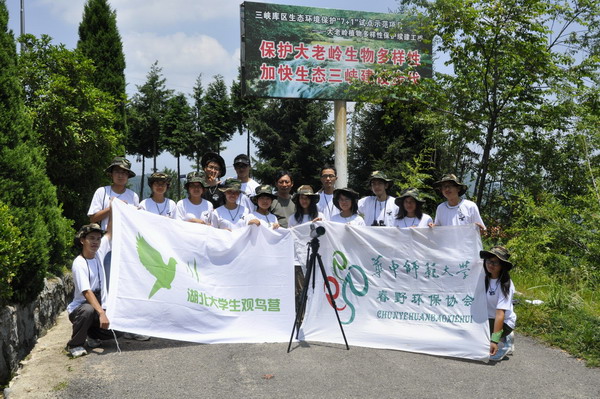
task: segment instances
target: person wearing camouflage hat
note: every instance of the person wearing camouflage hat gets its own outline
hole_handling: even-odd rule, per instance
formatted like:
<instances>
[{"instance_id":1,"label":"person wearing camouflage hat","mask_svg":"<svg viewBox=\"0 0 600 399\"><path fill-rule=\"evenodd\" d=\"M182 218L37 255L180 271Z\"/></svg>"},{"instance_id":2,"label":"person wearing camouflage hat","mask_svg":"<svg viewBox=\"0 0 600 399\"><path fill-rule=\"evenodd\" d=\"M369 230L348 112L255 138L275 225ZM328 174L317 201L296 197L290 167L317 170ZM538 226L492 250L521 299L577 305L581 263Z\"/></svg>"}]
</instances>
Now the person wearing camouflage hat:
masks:
<instances>
[{"instance_id":1,"label":"person wearing camouflage hat","mask_svg":"<svg viewBox=\"0 0 600 399\"><path fill-rule=\"evenodd\" d=\"M140 203L140 209L162 216L169 217L175 220L176 216L176 204L173 200L166 198L165 194L170 185L171 177L167 174L159 172L154 172L147 181L151 189L151 196Z\"/></svg>"},{"instance_id":2,"label":"person wearing camouflage hat","mask_svg":"<svg viewBox=\"0 0 600 399\"><path fill-rule=\"evenodd\" d=\"M256 206L256 210L246 215L245 220L248 225L255 225L257 226L262 225L268 228L276 229L280 227L276 216L270 212L270 210L273 200L278 197L273 194L273 188L269 185L260 185L255 189L255 194L252 198L252 200Z\"/></svg>"},{"instance_id":3,"label":"person wearing camouflage hat","mask_svg":"<svg viewBox=\"0 0 600 399\"><path fill-rule=\"evenodd\" d=\"M71 337L67 344L68 353L72 357L79 357L87 354L84 344L93 349L101 345L101 339L108 339L113 337L109 330L110 322L105 313L107 293L106 278L103 261L110 248L110 234L106 234L99 224L93 223L81 227L75 236L75 242L81 253L74 260L72 266L72 274L74 286L74 293L73 300L68 304L67 309L69 319L73 325Z\"/></svg>"},{"instance_id":4,"label":"person wearing camouflage hat","mask_svg":"<svg viewBox=\"0 0 600 399\"><path fill-rule=\"evenodd\" d=\"M215 209L212 214L211 219L211 224L217 228L231 230L245 226L246 224L244 217L249 213L249 209L239 203L239 198L241 194L241 181L237 179L229 178L224 183L220 190L224 193L226 201L225 204Z\"/></svg>"},{"instance_id":5,"label":"person wearing camouflage hat","mask_svg":"<svg viewBox=\"0 0 600 399\"><path fill-rule=\"evenodd\" d=\"M340 213L336 214L331 218L331 222L341 223L358 226L365 226L365 222L361 215L358 214L358 200L359 194L355 191L349 188L342 188L338 189L335 189L333 193L333 205L340 210Z\"/></svg>"},{"instance_id":6,"label":"person wearing camouflage hat","mask_svg":"<svg viewBox=\"0 0 600 399\"><path fill-rule=\"evenodd\" d=\"M433 223L432 217L422 212L422 208L425 201L420 196L419 190L415 188L408 188L401 193L401 196L395 199L395 203L398 208L398 212L395 220L393 226L401 228L420 227L428 227L430 223Z\"/></svg>"},{"instance_id":7,"label":"person wearing camouflage hat","mask_svg":"<svg viewBox=\"0 0 600 399\"><path fill-rule=\"evenodd\" d=\"M473 202L460 197L467 191L467 186L459 181L454 174L446 174L438 181L433 184L433 187L441 193L447 200L437 207L434 223L429 227L438 226L461 225L475 224L479 227L481 231L485 230L485 226L479 212L477 205Z\"/></svg>"},{"instance_id":8,"label":"person wearing camouflage hat","mask_svg":"<svg viewBox=\"0 0 600 399\"><path fill-rule=\"evenodd\" d=\"M295 205L296 212L288 218L288 228L310 222L321 221L324 217L322 213L318 211L317 205L321 196L317 193L314 193L313 188L309 185L301 185L292 197L292 201Z\"/></svg>"},{"instance_id":9,"label":"person wearing camouflage hat","mask_svg":"<svg viewBox=\"0 0 600 399\"><path fill-rule=\"evenodd\" d=\"M392 226L394 222L394 218L398 211L397 207L394 202L395 198L389 195L388 190L393 186L393 180L388 178L382 171L373 171L369 178L368 183L373 195L364 197L358 201L358 212L363 215L365 222L368 226Z\"/></svg>"},{"instance_id":10,"label":"person wearing camouflage hat","mask_svg":"<svg viewBox=\"0 0 600 399\"><path fill-rule=\"evenodd\" d=\"M126 187L129 178L136 175L131 169L131 163L125 157L116 156L105 170L112 180L112 185L98 188L94 194L89 208L87 213L91 223L99 223L103 229L107 228L109 217L111 200L118 199L137 208L139 205L139 198L137 194Z\"/></svg>"},{"instance_id":11,"label":"person wearing camouflage hat","mask_svg":"<svg viewBox=\"0 0 600 399\"><path fill-rule=\"evenodd\" d=\"M484 250L480 251L480 258L484 259L485 282L488 316L491 335L490 344L490 360L498 361L502 360L505 356L512 353L514 349L514 335L512 332L515 327L517 317L513 308L513 299L515 288L510 276L509 271L513 268L513 264L509 261L510 255L509 251L505 248L501 246L495 246L487 251Z\"/></svg>"},{"instance_id":12,"label":"person wearing camouflage hat","mask_svg":"<svg viewBox=\"0 0 600 399\"><path fill-rule=\"evenodd\" d=\"M203 199L203 195L206 184L205 178L202 172L195 171L189 173L186 177L185 188L188 193L188 197L177 202L177 219L190 222L211 225L211 214L213 210L213 206L211 202Z\"/></svg>"}]
</instances>

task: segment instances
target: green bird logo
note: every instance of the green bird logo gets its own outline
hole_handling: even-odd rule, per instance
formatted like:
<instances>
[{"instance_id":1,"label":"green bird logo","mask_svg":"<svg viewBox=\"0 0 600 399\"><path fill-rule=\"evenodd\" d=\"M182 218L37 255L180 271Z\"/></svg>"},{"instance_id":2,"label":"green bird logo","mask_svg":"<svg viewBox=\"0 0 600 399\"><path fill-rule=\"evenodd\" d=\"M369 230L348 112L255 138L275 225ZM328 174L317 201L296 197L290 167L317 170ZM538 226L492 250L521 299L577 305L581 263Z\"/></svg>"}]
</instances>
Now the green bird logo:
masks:
<instances>
[{"instance_id":1,"label":"green bird logo","mask_svg":"<svg viewBox=\"0 0 600 399\"><path fill-rule=\"evenodd\" d=\"M160 253L155 249L138 233L136 240L136 245L139 259L142 264L156 279L148 298L149 300L160 288L171 289L171 284L175 276L177 263L174 258L170 258L168 264L165 264Z\"/></svg>"}]
</instances>

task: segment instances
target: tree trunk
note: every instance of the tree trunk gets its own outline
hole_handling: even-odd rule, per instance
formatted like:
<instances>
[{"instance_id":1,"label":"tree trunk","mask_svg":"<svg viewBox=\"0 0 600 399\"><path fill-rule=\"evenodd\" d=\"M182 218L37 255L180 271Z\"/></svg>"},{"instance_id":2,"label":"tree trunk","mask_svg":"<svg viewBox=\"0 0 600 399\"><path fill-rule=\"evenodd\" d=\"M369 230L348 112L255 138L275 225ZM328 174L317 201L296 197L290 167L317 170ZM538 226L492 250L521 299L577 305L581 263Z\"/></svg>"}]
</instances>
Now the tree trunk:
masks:
<instances>
[{"instance_id":1,"label":"tree trunk","mask_svg":"<svg viewBox=\"0 0 600 399\"><path fill-rule=\"evenodd\" d=\"M181 200L181 179L180 160L180 156L181 155L177 154L177 202L180 198Z\"/></svg>"},{"instance_id":2,"label":"tree trunk","mask_svg":"<svg viewBox=\"0 0 600 399\"><path fill-rule=\"evenodd\" d=\"M495 122L491 121L490 125L488 127L486 135L486 139L483 152L481 163L480 174L478 178L478 184L475 191L476 198L476 202L477 206L481 209L481 204L483 195L485 190L486 178L488 169L491 150L493 148L494 136L496 129Z\"/></svg>"}]
</instances>

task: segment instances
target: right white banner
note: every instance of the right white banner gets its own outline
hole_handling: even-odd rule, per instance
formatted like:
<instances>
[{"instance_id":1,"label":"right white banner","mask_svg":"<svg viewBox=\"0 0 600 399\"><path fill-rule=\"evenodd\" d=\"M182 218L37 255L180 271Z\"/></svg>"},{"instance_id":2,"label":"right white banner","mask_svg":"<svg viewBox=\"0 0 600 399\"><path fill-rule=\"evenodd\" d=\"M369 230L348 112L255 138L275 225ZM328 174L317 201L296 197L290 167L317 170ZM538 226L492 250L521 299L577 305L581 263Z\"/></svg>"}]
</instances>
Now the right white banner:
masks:
<instances>
[{"instance_id":1,"label":"right white banner","mask_svg":"<svg viewBox=\"0 0 600 399\"><path fill-rule=\"evenodd\" d=\"M319 250L349 345L393 349L437 355L487 361L489 354L489 329L487 318L483 263L478 257L482 246L478 229L475 225L469 226L436 227L432 229L400 229L389 227L357 227L335 223L317 223L326 229L325 234L319 237ZM310 285L306 311L299 336L300 340L343 343L343 337L317 262L315 289ZM310 224L305 224L292 229L298 241L304 243L310 241Z\"/></svg>"}]
</instances>

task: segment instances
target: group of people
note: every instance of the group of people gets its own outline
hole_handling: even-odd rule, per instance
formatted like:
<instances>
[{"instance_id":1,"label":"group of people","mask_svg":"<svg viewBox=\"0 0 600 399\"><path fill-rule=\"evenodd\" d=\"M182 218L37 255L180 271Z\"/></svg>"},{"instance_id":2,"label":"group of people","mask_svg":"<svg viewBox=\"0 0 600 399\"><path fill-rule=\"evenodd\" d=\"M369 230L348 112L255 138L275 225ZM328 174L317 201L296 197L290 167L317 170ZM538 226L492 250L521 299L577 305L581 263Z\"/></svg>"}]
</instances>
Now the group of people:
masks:
<instances>
[{"instance_id":1,"label":"group of people","mask_svg":"<svg viewBox=\"0 0 600 399\"><path fill-rule=\"evenodd\" d=\"M220 155L210 152L201 157L202 170L187 174L184 186L188 196L176 203L165 196L172 178L164 173L153 173L148 180L151 196L140 202L137 194L127 188L128 179L135 176L129 161L123 157L116 157L106 170L113 183L95 191L88 213L91 224L82 226L75 240L82 252L72 264L76 290L75 297L68 309L73 326L73 336L67 347L74 358L85 353L86 330L88 346L94 347L105 334L108 323L103 308L110 268L103 256L109 247L110 230L109 225L111 201L118 199L148 212L188 222L208 225L221 229L231 230L250 225L261 225L272 229L289 228L316 221L329 221L358 226L390 226L402 229L475 224L482 230L486 230L477 205L462 197L468 188L454 174L447 174L433 184L433 188L442 194L445 199L438 207L434 218L423 212L424 201L418 189L412 188L406 189L396 198L391 195L393 180L380 171L371 172L367 184L372 194L361 198L352 188L336 188L337 172L333 166L325 165L320 170L321 189L316 193L310 185L301 185L292 196L294 183L291 173L281 170L275 177L276 192L269 184L260 184L250 177L250 158L244 154L236 155L233 164L237 176L221 180L226 174L225 160ZM495 247L479 254L484 260L491 336L490 353L492 359L500 360L511 350L515 317L512 307L513 286L508 272L513 266L507 259L510 255L504 247ZM296 268L297 294L302 278L301 261L297 255ZM129 334L126 338L145 339L150 337Z\"/></svg>"}]
</instances>

